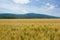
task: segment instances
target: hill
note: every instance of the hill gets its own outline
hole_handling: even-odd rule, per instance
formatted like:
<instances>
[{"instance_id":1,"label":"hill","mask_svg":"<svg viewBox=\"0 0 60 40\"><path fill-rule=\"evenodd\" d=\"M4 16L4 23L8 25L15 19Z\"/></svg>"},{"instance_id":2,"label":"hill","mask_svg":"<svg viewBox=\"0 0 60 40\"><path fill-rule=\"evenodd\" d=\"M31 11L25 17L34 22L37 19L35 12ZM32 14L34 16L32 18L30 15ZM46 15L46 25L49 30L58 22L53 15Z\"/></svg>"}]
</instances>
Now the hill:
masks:
<instances>
[{"instance_id":1,"label":"hill","mask_svg":"<svg viewBox=\"0 0 60 40\"><path fill-rule=\"evenodd\" d=\"M1 13L0 15L0 19L14 19L25 18L60 18L58 17L48 15L40 14L32 13L22 14L18 14L6 13Z\"/></svg>"}]
</instances>

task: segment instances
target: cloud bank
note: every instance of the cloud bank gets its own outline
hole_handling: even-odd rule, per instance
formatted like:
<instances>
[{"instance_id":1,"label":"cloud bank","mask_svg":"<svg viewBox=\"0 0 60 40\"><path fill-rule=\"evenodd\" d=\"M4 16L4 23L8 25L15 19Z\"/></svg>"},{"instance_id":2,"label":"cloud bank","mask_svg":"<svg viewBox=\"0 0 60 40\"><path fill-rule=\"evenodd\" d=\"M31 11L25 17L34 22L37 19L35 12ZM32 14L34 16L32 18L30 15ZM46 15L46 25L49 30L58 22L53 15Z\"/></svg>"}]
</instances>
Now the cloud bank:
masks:
<instances>
[{"instance_id":1,"label":"cloud bank","mask_svg":"<svg viewBox=\"0 0 60 40\"><path fill-rule=\"evenodd\" d=\"M5 12L5 13L25 14L25 13L38 13L38 14L47 14L47 15L60 16L60 8L59 7L57 7L58 5L54 4L54 3L49 3L49 2L41 1L42 3L38 5L37 3L40 2L40 0L36 0L35 1L33 0L33 1L32 0L9 0L9 1L8 0L5 0L6 1L2 0L0 1L0 13L4 13ZM34 5L37 4L38 6ZM36 3L34 4L34 3ZM33 2L33 3L32 2ZM32 5L31 5L32 4Z\"/></svg>"}]
</instances>

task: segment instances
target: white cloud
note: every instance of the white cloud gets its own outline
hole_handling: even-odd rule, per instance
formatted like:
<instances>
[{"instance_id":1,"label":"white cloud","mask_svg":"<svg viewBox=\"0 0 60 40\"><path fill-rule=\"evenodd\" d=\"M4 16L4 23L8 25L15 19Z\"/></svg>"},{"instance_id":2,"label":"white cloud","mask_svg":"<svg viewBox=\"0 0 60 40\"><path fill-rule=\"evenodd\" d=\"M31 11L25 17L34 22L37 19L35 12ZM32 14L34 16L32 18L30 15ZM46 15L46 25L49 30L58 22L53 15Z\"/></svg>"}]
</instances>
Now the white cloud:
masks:
<instances>
[{"instance_id":1,"label":"white cloud","mask_svg":"<svg viewBox=\"0 0 60 40\"><path fill-rule=\"evenodd\" d=\"M24 9L20 11L24 12L22 13L28 13L28 10Z\"/></svg>"},{"instance_id":2,"label":"white cloud","mask_svg":"<svg viewBox=\"0 0 60 40\"><path fill-rule=\"evenodd\" d=\"M48 3L46 3L45 7L48 9L54 9L56 6L52 4Z\"/></svg>"},{"instance_id":3,"label":"white cloud","mask_svg":"<svg viewBox=\"0 0 60 40\"><path fill-rule=\"evenodd\" d=\"M13 0L13 2L23 4L27 4L31 1L29 0Z\"/></svg>"},{"instance_id":4,"label":"white cloud","mask_svg":"<svg viewBox=\"0 0 60 40\"><path fill-rule=\"evenodd\" d=\"M26 5L27 6L23 6L18 4L10 4L4 3L0 3L1 7L0 5L0 9L1 8L8 10L8 12L19 14L23 14L30 13L34 13L45 14L49 15L60 16L60 9L58 8L56 8L56 6L52 4L48 3L47 3L41 7L34 6L30 7ZM2 4L3 5L1 5L1 4ZM6 10L6 12L7 12L7 11Z\"/></svg>"}]
</instances>

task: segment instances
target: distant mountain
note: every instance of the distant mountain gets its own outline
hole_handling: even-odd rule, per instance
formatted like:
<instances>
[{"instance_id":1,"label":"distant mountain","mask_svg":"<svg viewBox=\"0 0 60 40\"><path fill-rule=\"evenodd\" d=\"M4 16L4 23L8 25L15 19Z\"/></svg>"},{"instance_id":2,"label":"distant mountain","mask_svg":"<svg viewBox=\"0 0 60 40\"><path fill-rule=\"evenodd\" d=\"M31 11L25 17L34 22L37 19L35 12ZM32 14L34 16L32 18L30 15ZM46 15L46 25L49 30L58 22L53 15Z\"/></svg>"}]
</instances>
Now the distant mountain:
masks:
<instances>
[{"instance_id":1,"label":"distant mountain","mask_svg":"<svg viewBox=\"0 0 60 40\"><path fill-rule=\"evenodd\" d=\"M17 18L15 19L24 18L60 18L58 17L48 15L40 14L32 13L22 14L18 14L6 13L1 13L0 15L0 19L13 19Z\"/></svg>"}]
</instances>

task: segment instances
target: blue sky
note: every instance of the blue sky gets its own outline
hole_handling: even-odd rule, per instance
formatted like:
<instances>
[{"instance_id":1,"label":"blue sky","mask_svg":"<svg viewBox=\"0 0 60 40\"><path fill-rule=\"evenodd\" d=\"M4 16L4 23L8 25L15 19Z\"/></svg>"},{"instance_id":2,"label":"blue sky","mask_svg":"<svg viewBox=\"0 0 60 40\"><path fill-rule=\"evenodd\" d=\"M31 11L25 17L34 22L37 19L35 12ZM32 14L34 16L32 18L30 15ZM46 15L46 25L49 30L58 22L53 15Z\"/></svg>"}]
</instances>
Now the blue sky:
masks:
<instances>
[{"instance_id":1,"label":"blue sky","mask_svg":"<svg viewBox=\"0 0 60 40\"><path fill-rule=\"evenodd\" d=\"M60 17L60 0L0 0L0 13L8 13L21 14L32 13L45 14L49 15L58 16Z\"/></svg>"}]
</instances>

